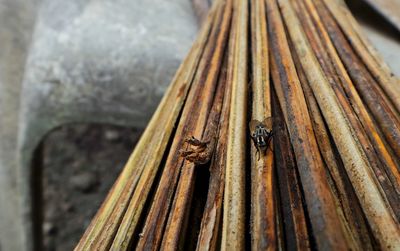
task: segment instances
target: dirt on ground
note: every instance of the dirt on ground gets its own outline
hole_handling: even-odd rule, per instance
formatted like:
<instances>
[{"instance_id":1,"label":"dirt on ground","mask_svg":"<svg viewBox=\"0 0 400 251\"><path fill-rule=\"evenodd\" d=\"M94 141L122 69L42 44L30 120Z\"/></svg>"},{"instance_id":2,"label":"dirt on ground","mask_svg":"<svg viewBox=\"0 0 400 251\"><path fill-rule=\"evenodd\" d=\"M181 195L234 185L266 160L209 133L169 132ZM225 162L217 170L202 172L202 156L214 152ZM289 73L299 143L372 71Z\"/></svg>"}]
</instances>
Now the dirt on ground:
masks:
<instances>
[{"instance_id":1,"label":"dirt on ground","mask_svg":"<svg viewBox=\"0 0 400 251\"><path fill-rule=\"evenodd\" d=\"M48 136L44 143L43 172L43 185L44 219L43 230L45 250L54 251L68 251L74 248L119 174L132 151L139 137L141 132L137 130L107 125L69 125L56 130Z\"/></svg>"}]
</instances>

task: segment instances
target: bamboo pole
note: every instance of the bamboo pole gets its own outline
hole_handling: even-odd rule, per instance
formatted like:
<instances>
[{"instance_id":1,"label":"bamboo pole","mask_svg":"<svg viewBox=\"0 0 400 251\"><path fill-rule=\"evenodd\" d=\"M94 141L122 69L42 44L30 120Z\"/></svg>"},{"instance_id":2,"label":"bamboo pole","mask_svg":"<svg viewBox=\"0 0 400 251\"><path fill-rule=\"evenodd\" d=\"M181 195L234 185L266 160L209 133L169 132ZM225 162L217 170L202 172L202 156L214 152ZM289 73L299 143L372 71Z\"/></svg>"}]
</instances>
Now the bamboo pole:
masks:
<instances>
[{"instance_id":1,"label":"bamboo pole","mask_svg":"<svg viewBox=\"0 0 400 251\"><path fill-rule=\"evenodd\" d=\"M340 26L343 32L351 39L350 43L367 67L391 101L396 108L397 112L400 112L400 97L398 93L400 93L400 81L391 73L390 69L373 46L372 45L364 34L354 18L346 6L343 0L325 0L323 1L331 13L335 18L335 20Z\"/></svg>"},{"instance_id":2,"label":"bamboo pole","mask_svg":"<svg viewBox=\"0 0 400 251\"><path fill-rule=\"evenodd\" d=\"M276 222L276 204L274 178L275 172L274 173L273 146L273 139L265 152L261 154L254 144L251 144L251 221L251 246L252 250L277 250L277 238L276 234L277 230ZM262 122L267 118L271 117L271 105L269 75L268 50L265 1L253 0L251 3L251 28L252 60L253 71L252 88L252 120L256 120ZM272 128L267 129L272 131Z\"/></svg>"},{"instance_id":3,"label":"bamboo pole","mask_svg":"<svg viewBox=\"0 0 400 251\"><path fill-rule=\"evenodd\" d=\"M188 172L190 168L195 168L191 166L184 165L184 158L180 156L180 151L185 148L184 140L193 136L200 139L211 107L216 87L215 83L222 57L222 47L226 36L225 32L219 32L223 29L224 15L222 15L224 8L224 3L219 1L220 5L217 12L218 23L214 25L211 37L213 38L208 41L206 51L198 70L195 81L196 84L189 95L176 132L176 136L172 145L151 207L149 212L139 241L136 250L153 250L158 249L162 239L164 226L167 222L168 213L170 209L174 194L182 172Z\"/></svg>"},{"instance_id":4,"label":"bamboo pole","mask_svg":"<svg viewBox=\"0 0 400 251\"><path fill-rule=\"evenodd\" d=\"M307 225L306 214L303 207L305 206L302 202L304 198L301 191L301 186L296 169L296 160L292 148L284 117L275 92L273 92L272 99L272 106L274 122L273 125L274 137L280 140L275 140L274 149L274 153L275 163L278 168L276 170L280 196L280 206L283 222L285 250L310 250L310 234Z\"/></svg>"},{"instance_id":5,"label":"bamboo pole","mask_svg":"<svg viewBox=\"0 0 400 251\"><path fill-rule=\"evenodd\" d=\"M387 144L381 136L379 129L373 120L367 109L356 90L337 52L324 26L323 25L316 9L310 0L306 0L304 4L307 5L306 13L312 16L317 32L320 36L321 40L329 54L329 58L334 66L341 84L347 96L360 120L374 146L374 147L382 161L389 169L387 170L390 172L389 177L391 177L393 185L400 183L399 173L400 168L399 164L392 152L388 148Z\"/></svg>"},{"instance_id":6,"label":"bamboo pole","mask_svg":"<svg viewBox=\"0 0 400 251\"><path fill-rule=\"evenodd\" d=\"M302 30L298 20L290 4L287 0L281 0L279 1L284 19L298 55L302 66L322 112L344 163L347 172L354 186L363 208L374 233L378 238L382 248L388 250L400 248L400 234L398 226L392 217L376 185L373 180L369 171L371 169L357 140L353 137L354 133L340 106L334 93L324 75L312 51Z\"/></svg>"},{"instance_id":7,"label":"bamboo pole","mask_svg":"<svg viewBox=\"0 0 400 251\"><path fill-rule=\"evenodd\" d=\"M387 141L395 153L400 157L400 122L398 114L388 101L386 97L377 84L374 79L354 52L346 39L330 16L324 5L317 1L315 5L320 13L324 16L323 22L327 29L332 41L335 45L335 47L348 71L353 80L354 85L376 121L381 129Z\"/></svg>"},{"instance_id":8,"label":"bamboo pole","mask_svg":"<svg viewBox=\"0 0 400 251\"><path fill-rule=\"evenodd\" d=\"M315 138L305 100L290 52L284 28L276 1L271 0L267 2L267 11L270 42L270 48L272 67L272 73L273 81L289 132L291 143L295 154L307 205L308 212L310 215L311 223L318 248L324 250L343 250L349 248L347 244L332 197L332 192L331 192L324 172L322 168L323 164Z\"/></svg>"},{"instance_id":9,"label":"bamboo pole","mask_svg":"<svg viewBox=\"0 0 400 251\"><path fill-rule=\"evenodd\" d=\"M395 80L378 55L363 37L353 18L340 0L216 0L213 5L196 42L178 71L167 92L121 174L75 249L80 250L208 250L349 250L397 250L400 246L399 220L400 216L400 117L394 96L400 93L396 86L391 86ZM263 121L273 116L273 140L266 151L261 153L250 140L249 120Z\"/></svg>"},{"instance_id":10,"label":"bamboo pole","mask_svg":"<svg viewBox=\"0 0 400 251\"><path fill-rule=\"evenodd\" d=\"M208 83L216 88L214 97L208 93L205 95L210 95L213 100L213 104L209 111L200 111L200 113L207 113L208 116L207 121L197 121L197 128L194 132L195 138L199 134L202 142L210 142L207 154L211 157L214 151L218 133L218 125L224 97L225 81L220 81L217 87L218 77L223 64L225 49L227 45L229 35L232 11L232 0L227 0L224 7L223 18L220 29L216 49L213 54L213 58L210 62L210 66L205 84L206 87ZM179 248L179 241L183 236L185 227L184 222L188 215L192 191L194 187L194 181L196 164L189 161L185 161L182 170L177 190L175 193L175 199L169 217L168 223L165 230L161 250L175 250ZM204 96L202 102L207 98ZM200 100L195 100L196 104Z\"/></svg>"},{"instance_id":11,"label":"bamboo pole","mask_svg":"<svg viewBox=\"0 0 400 251\"><path fill-rule=\"evenodd\" d=\"M229 52L230 58L228 68L228 81L232 83L232 90L229 121L229 125L227 145L227 155L224 200L223 222L221 246L221 250L243 250L245 243L245 192L245 162L246 148L247 108L247 93L248 73L247 69L248 57L247 47L248 5L247 1L234 0L234 12L232 27L233 31L232 42L232 48Z\"/></svg>"},{"instance_id":12,"label":"bamboo pole","mask_svg":"<svg viewBox=\"0 0 400 251\"><path fill-rule=\"evenodd\" d=\"M110 191L96 215L82 237L75 250L84 250L91 249L101 235L108 234L112 237L114 232L104 233L103 229L109 220L115 221L111 225L114 229L120 223L130 196L137 184L141 173L145 170L152 170L159 167L162 157L161 153L165 151L170 137L181 109L183 105L206 42L212 25L215 11L215 9L210 11L209 16L190 52L178 70L171 84L138 143L118 179ZM160 124L164 125L164 130L159 130ZM147 147L150 143L154 148ZM154 150L156 152L150 153Z\"/></svg>"},{"instance_id":13,"label":"bamboo pole","mask_svg":"<svg viewBox=\"0 0 400 251\"><path fill-rule=\"evenodd\" d=\"M302 12L298 13L299 18L303 25L303 28L310 44L319 62L324 73L336 95L340 104L344 111L346 116L355 132L355 136L360 142L362 148L365 153L372 168L372 172L376 175L372 175L372 176L376 184L383 194L385 201L388 200L394 211L397 216L399 213L400 197L399 197L393 184L384 170L389 168L396 169L396 165L392 163L381 162L382 158L379 157L367 135L375 132L366 132L368 128L364 128L356 113L355 107L363 109L355 104L352 106L345 91L341 86L352 83L342 83L342 78L340 78L331 62L329 55L323 47L319 37L316 31L310 23L311 19L307 21L308 14L307 10ZM306 100L312 100L313 96L312 95ZM299 7L296 3L302 2L291 2L296 4L294 5ZM331 41L325 41L325 44L329 43ZM301 66L300 61L296 65ZM303 87L304 91L304 86L307 87L307 82ZM369 124L364 122L364 125ZM386 166L392 164L392 166Z\"/></svg>"},{"instance_id":14,"label":"bamboo pole","mask_svg":"<svg viewBox=\"0 0 400 251\"><path fill-rule=\"evenodd\" d=\"M225 91L219 126L218 140L216 148L216 152L212 160L210 167L210 178L209 187L206 204L205 206L198 238L196 250L200 251L218 250L217 242L220 235L222 223L222 217L224 188L226 160L226 153L227 137L230 106L231 84L230 82L226 81L227 75L227 68L226 70L228 56L226 54L225 59L224 67L222 70L220 77L220 84L224 83Z\"/></svg>"},{"instance_id":15,"label":"bamboo pole","mask_svg":"<svg viewBox=\"0 0 400 251\"><path fill-rule=\"evenodd\" d=\"M309 27L307 28L303 25L311 45L320 64L338 98L338 100L343 108L349 121L354 129L355 135L360 142L363 149L366 154L374 173L373 177L384 195L388 200L398 218L399 212L400 199L398 189L400 179L399 172L394 156L390 156L390 154L379 135L366 109L354 88L353 84L345 71L343 71L343 66L334 49L332 43L329 39L322 42L317 34L327 34L321 24L318 31ZM311 1L304 1L308 3L309 11L305 11L305 5L302 12L297 14L301 20L308 16L308 13L316 13L310 9L314 8ZM324 49L323 44L329 47L326 54ZM335 64L338 66L335 69Z\"/></svg>"},{"instance_id":16,"label":"bamboo pole","mask_svg":"<svg viewBox=\"0 0 400 251\"><path fill-rule=\"evenodd\" d=\"M316 100L309 85L297 55L292 46L291 48L292 54L296 65L296 69L306 98L308 108L311 116L313 127L318 144L319 149L323 158L327 172L328 182L333 192L334 198L342 223L345 227L346 234L345 235L351 245L351 250L372 250L371 241L368 234L366 222L364 220L361 209L359 205L358 199L355 195L353 188L347 182L347 177L344 171L343 164L335 149L335 147L331 141L329 131L326 126Z\"/></svg>"}]
</instances>

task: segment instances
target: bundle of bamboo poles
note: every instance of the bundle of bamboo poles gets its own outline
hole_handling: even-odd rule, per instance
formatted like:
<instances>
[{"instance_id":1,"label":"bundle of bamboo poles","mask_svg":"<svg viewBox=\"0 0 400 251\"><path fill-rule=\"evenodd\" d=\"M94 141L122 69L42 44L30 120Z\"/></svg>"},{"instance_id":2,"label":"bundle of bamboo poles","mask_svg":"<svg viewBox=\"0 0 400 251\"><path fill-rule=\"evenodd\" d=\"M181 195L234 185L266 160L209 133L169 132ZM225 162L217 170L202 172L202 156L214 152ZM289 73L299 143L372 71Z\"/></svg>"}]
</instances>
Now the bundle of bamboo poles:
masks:
<instances>
[{"instance_id":1,"label":"bundle of bamboo poles","mask_svg":"<svg viewBox=\"0 0 400 251\"><path fill-rule=\"evenodd\" d=\"M266 250L309 250L400 250L400 244L400 84L362 33L354 18L341 0L215 0L195 43L177 72L169 88L121 174L81 239L75 250L177 250ZM250 121L263 121L272 117L272 139L265 151L251 140Z\"/></svg>"}]
</instances>

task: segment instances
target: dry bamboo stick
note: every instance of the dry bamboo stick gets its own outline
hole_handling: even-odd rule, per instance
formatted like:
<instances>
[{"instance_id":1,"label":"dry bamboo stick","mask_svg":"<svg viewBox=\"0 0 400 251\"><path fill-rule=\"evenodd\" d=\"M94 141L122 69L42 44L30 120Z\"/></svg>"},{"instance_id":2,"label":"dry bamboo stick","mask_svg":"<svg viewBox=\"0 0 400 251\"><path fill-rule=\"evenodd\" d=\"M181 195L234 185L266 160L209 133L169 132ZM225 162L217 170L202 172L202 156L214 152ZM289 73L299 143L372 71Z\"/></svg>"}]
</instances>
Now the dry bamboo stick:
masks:
<instances>
[{"instance_id":1,"label":"dry bamboo stick","mask_svg":"<svg viewBox=\"0 0 400 251\"><path fill-rule=\"evenodd\" d=\"M247 47L248 5L247 1L234 0L234 12L232 27L233 31L232 42L232 50L229 51L230 58L228 68L228 81L232 83L232 90L229 121L229 125L227 145L227 152L226 173L224 195L223 228L222 231L221 250L243 250L245 243L245 192L245 157L246 153L247 103L247 92L248 74L247 67L248 59Z\"/></svg>"},{"instance_id":2,"label":"dry bamboo stick","mask_svg":"<svg viewBox=\"0 0 400 251\"><path fill-rule=\"evenodd\" d=\"M344 20L339 23L343 30L345 30L346 36L353 37L351 36L356 36L357 43L361 42L356 50L362 53L367 53L366 55L374 60L377 66L377 70L382 71L387 76L392 78L395 82L399 83L399 79L391 73L391 69L386 63L370 41L356 19L352 14L345 1L341 0L337 0L333 2L327 2L327 4L334 4L328 8L330 8L331 12L335 17L335 19L339 19Z\"/></svg>"},{"instance_id":3,"label":"dry bamboo stick","mask_svg":"<svg viewBox=\"0 0 400 251\"><path fill-rule=\"evenodd\" d=\"M354 134L351 127L342 110L334 93L324 75L313 53L301 28L298 20L289 2L285 0L279 0L283 16L301 63L311 87L318 102L319 106L331 132L336 145L340 153L346 169L355 189L374 233L379 240L383 249L397 249L400 245L400 235L397 223L394 220L369 172L370 167L359 144L353 136Z\"/></svg>"},{"instance_id":4,"label":"dry bamboo stick","mask_svg":"<svg viewBox=\"0 0 400 251\"><path fill-rule=\"evenodd\" d=\"M280 200L283 222L285 250L310 250L309 231L307 228L306 217L302 204L303 197L296 170L296 163L282 111L278 102L275 92L272 96L272 103L274 123L273 124L274 137L280 140L275 140L274 149L275 162L277 169L277 174L280 196Z\"/></svg>"},{"instance_id":5,"label":"dry bamboo stick","mask_svg":"<svg viewBox=\"0 0 400 251\"><path fill-rule=\"evenodd\" d=\"M359 59L352 49L344 36L337 26L327 10L325 8L323 4L316 2L315 4L318 10L324 17L323 22L325 25L333 43L335 44L336 49L351 77L355 86L369 109L374 118L378 123L387 141L396 154L400 157L400 124L397 112L394 109L389 102L387 102L386 97L380 89L378 85Z\"/></svg>"},{"instance_id":6,"label":"dry bamboo stick","mask_svg":"<svg viewBox=\"0 0 400 251\"><path fill-rule=\"evenodd\" d=\"M276 203L274 183L274 172L273 153L271 149L273 148L273 141L271 141L265 153L260 153L253 143L251 146L251 237L251 246L252 250L277 250L276 222ZM271 117L271 105L269 75L267 31L265 5L265 1L253 0L251 3L251 32L252 54L253 77L252 82L252 120L262 121L266 118ZM272 128L267 129L272 131Z\"/></svg>"},{"instance_id":7,"label":"dry bamboo stick","mask_svg":"<svg viewBox=\"0 0 400 251\"><path fill-rule=\"evenodd\" d=\"M194 186L194 178L195 174L194 169L197 167L192 163L188 163L186 162L183 168L176 193L174 203L171 210L168 223L164 232L163 240L161 250L173 250L182 249L179 244L185 236L184 235L186 226L184 226L184 220L190 215L188 215L192 191ZM211 147L212 154L214 151L216 138L218 133L218 125L224 97L225 82L221 81L219 84L210 114L208 118L207 125L203 134L202 141L209 141L215 143L209 147ZM196 168L205 168L200 166Z\"/></svg>"},{"instance_id":8,"label":"dry bamboo stick","mask_svg":"<svg viewBox=\"0 0 400 251\"><path fill-rule=\"evenodd\" d=\"M372 250L372 246L366 223L364 220L362 211L357 198L351 185L351 183L347 182L347 175L344 170L341 161L337 159L336 155L335 148L329 138L329 132L325 125L319 110L315 99L312 101L310 97L312 94L310 87L302 87L308 99L310 99L309 105L310 113L312 114L314 130L315 131L319 147L329 172L329 174L332 178L332 189L336 190L337 196L336 202L343 211L343 220L351 236L350 237L356 246L356 250ZM304 89L309 88L308 91Z\"/></svg>"},{"instance_id":9,"label":"dry bamboo stick","mask_svg":"<svg viewBox=\"0 0 400 251\"><path fill-rule=\"evenodd\" d=\"M360 141L376 174L393 209L398 220L400 216L399 187L399 179L400 175L398 165L394 163L395 159L390 159L387 157L391 154L387 150L379 155L380 159L384 162L381 164L377 159L379 157L374 155L374 149L369 142L366 141L365 136L368 135L375 135L375 140L378 138L377 131L372 131L362 134L361 130L355 126L356 132L359 136ZM390 110L386 114L384 108L380 109L379 108L380 103L378 98L370 98L368 103L370 107L377 107L376 113L382 114L380 122L385 121L383 124L389 127L390 134L386 136L393 140L390 142L392 146L397 146L396 142L399 137L398 130L400 124L395 122L389 122L392 121L396 121L395 116L390 116ZM364 88L365 80L358 86L362 88L364 92L372 92L373 90L369 88ZM369 123L368 118L364 125L371 127L372 123ZM378 145L377 149L382 151L384 147ZM326 15L324 20L328 21L329 19ZM377 144L383 144L381 139ZM356 64L351 64L355 68ZM356 83L360 80L358 77ZM353 72L350 69L350 74ZM384 107L385 103L381 106ZM368 76L366 73L364 76ZM341 49L337 50L340 52ZM397 158L393 156L392 158Z\"/></svg>"},{"instance_id":10,"label":"dry bamboo stick","mask_svg":"<svg viewBox=\"0 0 400 251\"><path fill-rule=\"evenodd\" d=\"M209 187L206 204L205 206L198 238L196 250L202 251L213 250L218 250L217 244L222 224L222 218L221 220L222 211L224 187L225 176L227 136L228 128L229 113L231 89L231 83L226 81L227 74L226 67L228 55L226 55L225 63L220 76L220 84L224 82L225 91L219 126L218 140L216 148L216 152L210 166L210 178Z\"/></svg>"},{"instance_id":11,"label":"dry bamboo stick","mask_svg":"<svg viewBox=\"0 0 400 251\"><path fill-rule=\"evenodd\" d=\"M309 43L315 54L332 88L336 94L337 98L354 130L355 135L360 142L365 153L375 174L373 177L384 195L385 200L387 199L392 207L396 215L399 215L400 198L397 193L393 185L385 172L386 166L382 164L367 135L367 133L362 126L346 95L344 90L342 89L341 80L335 70L333 65L331 63L329 56L323 47L315 29L313 29L313 25L310 24L310 20L306 20L308 13L306 10L297 14L300 20L303 24L304 31L308 38ZM307 100L314 98L311 95ZM300 66L300 62L295 64ZM294 3L300 3L298 2L291 1ZM396 169L396 166L391 167ZM299 7L297 4L294 5Z\"/></svg>"},{"instance_id":12,"label":"dry bamboo stick","mask_svg":"<svg viewBox=\"0 0 400 251\"><path fill-rule=\"evenodd\" d=\"M275 204L275 209L274 209L276 213L275 214L276 230L277 242L277 246L276 250L281 251L285 250L285 245L283 223L283 219L280 213L280 208L279 195L276 193L275 199L276 197ZM276 174L274 178L275 180L275 191L277 191L277 185ZM275 154L274 157L275 159Z\"/></svg>"},{"instance_id":13,"label":"dry bamboo stick","mask_svg":"<svg viewBox=\"0 0 400 251\"><path fill-rule=\"evenodd\" d=\"M276 1L267 1L267 11L269 31L273 81L288 129L299 171L307 205L308 212L310 216L312 228L318 247L323 250L343 250L348 248L335 206L333 202L332 195L324 172L322 168L323 164L312 128L311 122L305 101L297 75L294 66L286 38L283 24L280 16L278 7Z\"/></svg>"},{"instance_id":14,"label":"dry bamboo stick","mask_svg":"<svg viewBox=\"0 0 400 251\"><path fill-rule=\"evenodd\" d=\"M101 207L82 237L75 250L85 250L90 248L96 241L101 234L104 234L103 228L115 209L120 215L114 215L114 220L119 222L126 207L124 205L128 202L129 196L123 196L130 194L136 186L139 177L146 165L147 169L157 168L162 158L162 154L150 154L152 150L160 153L164 152L168 141L189 89L193 76L209 34L215 10L211 10L208 18L192 48L187 57L178 70L172 82L154 115L129 159L123 171L107 196ZM159 124L164 124L164 130L159 130ZM150 143L154 148L147 148Z\"/></svg>"},{"instance_id":15,"label":"dry bamboo stick","mask_svg":"<svg viewBox=\"0 0 400 251\"><path fill-rule=\"evenodd\" d=\"M318 34L326 34L323 28L317 31L311 28L307 28L303 25L312 47L322 67L346 114L346 115L353 127L357 137L360 142L363 149L366 154L375 174L374 178L377 184L381 186L383 190L382 192L389 202L392 207L397 218L399 215L400 198L398 193L400 173L394 159L390 155L378 134L365 108L360 101L356 99L349 100L346 98L355 96L358 99L358 93L352 88L352 84L346 72L337 67L340 70L338 74L331 60L336 58L335 51L331 49L332 56L325 52L323 44L327 46L331 45L331 40L320 41ZM298 14L301 20L308 16L309 11L304 11ZM310 8L313 7L309 0L308 2ZM342 64L339 59L335 64ZM371 144L377 142L378 146ZM354 100L356 103L349 104ZM392 175L388 177L387 172ZM346 89L342 87L347 87Z\"/></svg>"},{"instance_id":16,"label":"dry bamboo stick","mask_svg":"<svg viewBox=\"0 0 400 251\"><path fill-rule=\"evenodd\" d=\"M292 46L291 48L296 67L311 116L314 130L320 151L326 166L328 169L328 180L334 195L335 202L339 211L339 215L346 229L346 237L352 245L352 250L372 250L372 246L370 238L368 234L367 226L364 220L360 205L352 187L347 181L347 177L344 171L342 162L335 152L335 148L329 137L330 135L328 130L324 122L316 100L313 94L300 63L297 55ZM305 13L300 13L299 15L305 15Z\"/></svg>"},{"instance_id":17,"label":"dry bamboo stick","mask_svg":"<svg viewBox=\"0 0 400 251\"><path fill-rule=\"evenodd\" d=\"M396 108L397 112L400 112L400 96L397 94L400 93L400 82L391 72L389 68L379 54L374 48L363 33L361 29L345 4L343 0L324 0L325 3L334 17L336 21L340 26L342 30L350 40L349 41L354 49L361 58L379 84Z\"/></svg>"},{"instance_id":18,"label":"dry bamboo stick","mask_svg":"<svg viewBox=\"0 0 400 251\"><path fill-rule=\"evenodd\" d=\"M311 1L307 0L305 4L307 5L307 12L311 15L316 26L317 32L320 36L322 42L329 54L328 58L332 61L341 84L354 109L367 133L374 145L374 147L382 161L389 169L389 177L392 177L392 181L395 186L400 182L400 171L399 163L396 162L396 158L388 149L385 142L381 137L377 127L373 121L355 88L352 82L333 45L318 15L317 11Z\"/></svg>"},{"instance_id":19,"label":"dry bamboo stick","mask_svg":"<svg viewBox=\"0 0 400 251\"><path fill-rule=\"evenodd\" d=\"M167 159L150 211L147 216L144 228L136 249L139 250L153 250L158 249L163 233L164 226L167 220L168 213L184 161L184 158L180 157L179 153L184 147L184 140L189 137L193 136L197 138L200 138L207 119L208 114L211 108L213 98L216 87L215 81L218 74L220 61L222 57L222 48L224 41L224 32L220 33L224 17L223 13L224 5L222 1L216 15L219 20L214 26L203 57L198 70L194 85L197 88L192 88L184 108L174 141ZM193 167L184 166L184 172Z\"/></svg>"},{"instance_id":20,"label":"dry bamboo stick","mask_svg":"<svg viewBox=\"0 0 400 251\"><path fill-rule=\"evenodd\" d=\"M179 182L177 190L175 194L175 198L164 234L161 250L175 250L179 248L178 246L180 238L182 238L184 232L184 220L188 215L187 207L190 207L191 193L194 187L194 178L196 165L192 162L186 161L183 166L183 170ZM222 63L227 45L230 27L232 11L232 0L226 0L225 7L223 13L223 18L217 42L217 46L212 58L205 85L209 82L216 86L218 76L222 67ZM214 151L217 134L218 126L224 95L225 82L221 81L218 85L211 109L208 113L208 120L206 123L197 121L200 133L203 142L210 142L208 153L210 156Z\"/></svg>"},{"instance_id":21,"label":"dry bamboo stick","mask_svg":"<svg viewBox=\"0 0 400 251\"><path fill-rule=\"evenodd\" d=\"M253 250L311 250L363 250L396 250L400 244L399 222L400 214L400 162L398 158L400 137L400 117L392 94L399 93L387 68L379 65L381 59L364 39L347 9L336 0L315 1L311 0L220 0L215 2L197 41L182 65L126 166L75 250L177 250L181 249L214 250L243 250L249 248ZM254 145L245 145L249 138L248 119L263 121L273 114L274 152L271 143L267 151L259 155ZM204 152L194 154L190 145L196 146L193 140L185 141L191 135L202 140L198 141L207 146ZM210 175L208 193L200 183L207 174L206 170L198 170L210 166ZM275 89L271 97L269 78L269 64ZM244 184L247 170L251 171L251 184ZM247 107L248 87L250 87L251 107ZM249 84L249 64L253 67L251 84ZM251 187L251 197L245 199ZM197 195L201 202L194 201ZM248 152L250 159L246 162Z\"/></svg>"}]
</instances>

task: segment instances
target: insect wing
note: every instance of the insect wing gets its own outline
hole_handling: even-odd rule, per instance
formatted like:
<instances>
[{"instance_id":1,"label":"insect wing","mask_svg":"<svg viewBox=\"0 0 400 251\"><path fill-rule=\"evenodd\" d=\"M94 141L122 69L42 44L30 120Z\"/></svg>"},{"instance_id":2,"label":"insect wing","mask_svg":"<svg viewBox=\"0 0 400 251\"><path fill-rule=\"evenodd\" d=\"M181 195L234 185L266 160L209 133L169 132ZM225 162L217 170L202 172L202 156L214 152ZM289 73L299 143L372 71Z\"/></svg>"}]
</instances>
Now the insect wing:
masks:
<instances>
[{"instance_id":1,"label":"insect wing","mask_svg":"<svg viewBox=\"0 0 400 251\"><path fill-rule=\"evenodd\" d=\"M254 134L256 130L256 126L261 124L262 126L262 123L260 121L256 120L251 120L249 124L249 127L251 135L253 135L253 132Z\"/></svg>"},{"instance_id":2,"label":"insect wing","mask_svg":"<svg viewBox=\"0 0 400 251\"><path fill-rule=\"evenodd\" d=\"M269 118L265 118L264 123L264 125L268 131L272 131L272 124L273 126L272 121L273 123L272 118L273 117L267 117Z\"/></svg>"}]
</instances>

